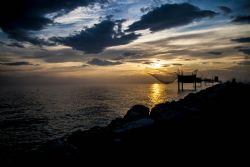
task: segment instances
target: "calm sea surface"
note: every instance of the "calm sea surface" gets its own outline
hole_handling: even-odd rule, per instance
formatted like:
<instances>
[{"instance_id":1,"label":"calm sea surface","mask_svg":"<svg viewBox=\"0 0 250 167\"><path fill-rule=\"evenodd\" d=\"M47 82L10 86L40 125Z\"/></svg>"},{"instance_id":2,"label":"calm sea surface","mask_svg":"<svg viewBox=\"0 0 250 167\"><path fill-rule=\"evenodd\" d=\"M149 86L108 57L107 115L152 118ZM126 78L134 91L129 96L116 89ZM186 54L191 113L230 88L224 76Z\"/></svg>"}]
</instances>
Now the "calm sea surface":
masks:
<instances>
[{"instance_id":1,"label":"calm sea surface","mask_svg":"<svg viewBox=\"0 0 250 167\"><path fill-rule=\"evenodd\" d=\"M23 86L2 86L0 89L0 145L11 146L23 145L31 143L42 143L55 138L60 137L78 129L87 129L96 126L106 126L112 119L124 116L129 108L136 104L142 104L151 108L156 104L168 101L176 100L185 96L190 92L178 93L176 83L167 85L163 84L136 84L102 85L79 85Z\"/></svg>"}]
</instances>

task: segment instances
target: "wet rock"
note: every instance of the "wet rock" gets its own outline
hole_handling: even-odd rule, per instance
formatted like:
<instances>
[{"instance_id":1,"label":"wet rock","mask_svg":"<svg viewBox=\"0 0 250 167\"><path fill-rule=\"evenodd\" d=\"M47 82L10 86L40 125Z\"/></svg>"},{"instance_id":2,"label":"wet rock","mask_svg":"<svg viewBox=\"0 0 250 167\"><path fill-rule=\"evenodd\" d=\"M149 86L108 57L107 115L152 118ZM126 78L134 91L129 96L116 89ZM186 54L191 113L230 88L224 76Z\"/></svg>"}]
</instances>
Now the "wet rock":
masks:
<instances>
[{"instance_id":1,"label":"wet rock","mask_svg":"<svg viewBox=\"0 0 250 167\"><path fill-rule=\"evenodd\" d=\"M106 127L109 129L114 129L118 127L120 127L125 123L126 123L124 119L122 118L117 118L111 121L111 123Z\"/></svg>"},{"instance_id":2,"label":"wet rock","mask_svg":"<svg viewBox=\"0 0 250 167\"><path fill-rule=\"evenodd\" d=\"M123 119L127 122L129 122L144 118L148 118L149 116L149 112L150 112L149 108L142 105L136 105L132 107L127 113L124 117Z\"/></svg>"},{"instance_id":3,"label":"wet rock","mask_svg":"<svg viewBox=\"0 0 250 167\"><path fill-rule=\"evenodd\" d=\"M170 103L169 102L167 103L158 104L153 108L152 109L150 113L150 116L155 119L158 117L160 117L163 113L168 111L170 108Z\"/></svg>"}]
</instances>

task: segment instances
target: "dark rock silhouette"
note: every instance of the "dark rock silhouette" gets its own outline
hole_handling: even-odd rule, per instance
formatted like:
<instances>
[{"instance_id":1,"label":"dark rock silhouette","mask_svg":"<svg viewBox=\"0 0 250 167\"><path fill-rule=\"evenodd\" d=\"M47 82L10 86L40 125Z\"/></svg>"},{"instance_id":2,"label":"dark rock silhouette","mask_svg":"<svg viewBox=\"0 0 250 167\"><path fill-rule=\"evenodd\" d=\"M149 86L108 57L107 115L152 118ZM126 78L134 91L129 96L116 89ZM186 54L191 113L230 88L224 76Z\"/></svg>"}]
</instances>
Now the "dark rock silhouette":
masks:
<instances>
[{"instance_id":1,"label":"dark rock silhouette","mask_svg":"<svg viewBox=\"0 0 250 167\"><path fill-rule=\"evenodd\" d=\"M149 117L149 108L142 105L136 105L132 107L127 113L124 117L125 120L129 121L133 121L138 119L143 118Z\"/></svg>"},{"instance_id":2,"label":"dark rock silhouette","mask_svg":"<svg viewBox=\"0 0 250 167\"><path fill-rule=\"evenodd\" d=\"M62 138L57 140L51 141L31 153L23 154L12 162L18 163L61 164L65 165L67 164L84 163L89 162L93 164L98 163L111 163L115 160L121 160L121 162L132 161L140 161L145 163L150 159L159 160L162 156L165 163L172 159L177 159L188 158L197 161L197 159L213 156L219 156L235 157L242 154L249 140L248 134L250 121L249 120L249 105L250 85L234 82L229 82L216 85L196 93L191 93L184 98L176 102L168 102L156 105L150 112L147 107L139 105L133 106L123 118L118 118L114 120L106 127L95 127L86 131L77 131Z\"/></svg>"}]
</instances>

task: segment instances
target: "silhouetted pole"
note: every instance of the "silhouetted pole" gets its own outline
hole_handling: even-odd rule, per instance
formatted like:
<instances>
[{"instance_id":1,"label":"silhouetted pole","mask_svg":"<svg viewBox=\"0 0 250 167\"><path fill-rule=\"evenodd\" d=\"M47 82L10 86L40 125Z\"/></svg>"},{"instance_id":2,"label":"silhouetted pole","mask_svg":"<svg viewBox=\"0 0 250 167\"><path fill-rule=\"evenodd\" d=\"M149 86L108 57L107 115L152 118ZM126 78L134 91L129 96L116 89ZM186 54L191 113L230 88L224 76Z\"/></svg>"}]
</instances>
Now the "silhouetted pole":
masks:
<instances>
[{"instance_id":1,"label":"silhouetted pole","mask_svg":"<svg viewBox=\"0 0 250 167\"><path fill-rule=\"evenodd\" d=\"M180 83L178 78L178 91L180 91Z\"/></svg>"}]
</instances>

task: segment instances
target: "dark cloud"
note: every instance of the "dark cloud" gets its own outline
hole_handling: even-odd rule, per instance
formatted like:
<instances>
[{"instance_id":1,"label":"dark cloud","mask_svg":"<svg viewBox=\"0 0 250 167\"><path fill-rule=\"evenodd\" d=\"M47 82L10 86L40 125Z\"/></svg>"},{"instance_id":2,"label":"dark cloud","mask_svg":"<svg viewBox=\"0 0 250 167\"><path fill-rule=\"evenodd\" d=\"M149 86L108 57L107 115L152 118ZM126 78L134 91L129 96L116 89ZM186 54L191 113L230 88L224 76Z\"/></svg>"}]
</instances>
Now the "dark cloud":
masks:
<instances>
[{"instance_id":1,"label":"dark cloud","mask_svg":"<svg viewBox=\"0 0 250 167\"><path fill-rule=\"evenodd\" d=\"M250 41L250 37L246 37L242 38L233 39L231 40L237 42L242 43L249 43Z\"/></svg>"},{"instance_id":2,"label":"dark cloud","mask_svg":"<svg viewBox=\"0 0 250 167\"><path fill-rule=\"evenodd\" d=\"M143 64L152 64L154 62L150 61L147 61L143 62Z\"/></svg>"},{"instance_id":3,"label":"dark cloud","mask_svg":"<svg viewBox=\"0 0 250 167\"><path fill-rule=\"evenodd\" d=\"M196 20L197 20L208 17L212 17L218 14L214 12L209 10L202 10L197 7L192 5L188 3L183 3L181 4L166 4L153 10L142 16L140 20L130 25L128 31L133 31L147 29L149 28L152 31L157 31L169 28L186 25Z\"/></svg>"},{"instance_id":4,"label":"dark cloud","mask_svg":"<svg viewBox=\"0 0 250 167\"><path fill-rule=\"evenodd\" d=\"M84 67L89 67L89 65L88 64L84 64L80 67L86 68ZM77 65L76 67L78 67Z\"/></svg>"},{"instance_id":5,"label":"dark cloud","mask_svg":"<svg viewBox=\"0 0 250 167\"><path fill-rule=\"evenodd\" d=\"M234 23L245 23L249 24L250 22L250 15L246 16L239 16L235 17L232 21Z\"/></svg>"},{"instance_id":6,"label":"dark cloud","mask_svg":"<svg viewBox=\"0 0 250 167\"><path fill-rule=\"evenodd\" d=\"M107 20L111 20L114 16L115 15L110 15L106 16L106 18Z\"/></svg>"},{"instance_id":7,"label":"dark cloud","mask_svg":"<svg viewBox=\"0 0 250 167\"><path fill-rule=\"evenodd\" d=\"M228 7L224 6L218 6L218 7L224 14L228 14L232 13L232 9Z\"/></svg>"},{"instance_id":8,"label":"dark cloud","mask_svg":"<svg viewBox=\"0 0 250 167\"><path fill-rule=\"evenodd\" d=\"M134 49L129 49L125 51L124 51L121 56L124 58L122 59L143 59L143 58L155 56L158 52L159 53L158 51L150 50L146 50L142 49L144 50ZM146 47L142 45L142 46L139 47Z\"/></svg>"},{"instance_id":9,"label":"dark cloud","mask_svg":"<svg viewBox=\"0 0 250 167\"><path fill-rule=\"evenodd\" d=\"M6 1L1 4L0 13L0 26L3 31L9 35L9 37L20 41L27 41L35 44L42 41L36 40L32 40L32 37L29 36L29 31L35 31L43 29L46 26L53 23L53 20L45 17L46 14L54 13L57 12L57 15L54 17L65 14L79 6L87 6L94 3L98 2L99 3L103 3L108 0L49 0L25 0L23 1Z\"/></svg>"},{"instance_id":10,"label":"dark cloud","mask_svg":"<svg viewBox=\"0 0 250 167\"><path fill-rule=\"evenodd\" d=\"M113 61L103 60L96 58L93 59L87 62L88 64L93 65L101 66L105 66L118 65L123 63L119 61Z\"/></svg>"},{"instance_id":11,"label":"dark cloud","mask_svg":"<svg viewBox=\"0 0 250 167\"><path fill-rule=\"evenodd\" d=\"M146 13L150 11L151 10L153 9L150 7L142 7L141 9L140 7L140 11L143 13Z\"/></svg>"},{"instance_id":12,"label":"dark cloud","mask_svg":"<svg viewBox=\"0 0 250 167\"><path fill-rule=\"evenodd\" d=\"M13 66L17 66L30 65L34 65L28 62L10 62L8 63L0 63L2 65Z\"/></svg>"},{"instance_id":13,"label":"dark cloud","mask_svg":"<svg viewBox=\"0 0 250 167\"><path fill-rule=\"evenodd\" d=\"M9 32L8 33L8 37L16 40L20 42L29 42L35 45L40 45L38 46L43 45L51 46L56 45L52 43L43 39L41 39L37 37L33 37L29 35L28 36L28 32L23 30L17 30Z\"/></svg>"},{"instance_id":14,"label":"dark cloud","mask_svg":"<svg viewBox=\"0 0 250 167\"><path fill-rule=\"evenodd\" d=\"M221 55L222 53L222 52L210 51L212 52L208 52L208 54L217 55Z\"/></svg>"},{"instance_id":15,"label":"dark cloud","mask_svg":"<svg viewBox=\"0 0 250 167\"><path fill-rule=\"evenodd\" d=\"M242 46L238 46L234 48L236 49L240 52L244 53L245 54L250 55L250 48L248 47ZM245 56L245 59L248 59L248 55L246 58Z\"/></svg>"},{"instance_id":16,"label":"dark cloud","mask_svg":"<svg viewBox=\"0 0 250 167\"><path fill-rule=\"evenodd\" d=\"M178 63L174 63L171 65L178 66L182 66L183 64Z\"/></svg>"},{"instance_id":17,"label":"dark cloud","mask_svg":"<svg viewBox=\"0 0 250 167\"><path fill-rule=\"evenodd\" d=\"M137 55L139 53L133 52L124 52L123 55L127 57Z\"/></svg>"},{"instance_id":18,"label":"dark cloud","mask_svg":"<svg viewBox=\"0 0 250 167\"><path fill-rule=\"evenodd\" d=\"M239 62L238 65L244 65L249 66L250 65L250 61L241 61L243 62Z\"/></svg>"},{"instance_id":19,"label":"dark cloud","mask_svg":"<svg viewBox=\"0 0 250 167\"><path fill-rule=\"evenodd\" d=\"M171 65L169 64L166 64L162 65L162 67L169 67Z\"/></svg>"},{"instance_id":20,"label":"dark cloud","mask_svg":"<svg viewBox=\"0 0 250 167\"><path fill-rule=\"evenodd\" d=\"M114 60L122 60L126 58L127 57L122 56L118 56L111 59Z\"/></svg>"},{"instance_id":21,"label":"dark cloud","mask_svg":"<svg viewBox=\"0 0 250 167\"><path fill-rule=\"evenodd\" d=\"M224 64L224 62L220 62L217 61L213 62L210 63L214 64Z\"/></svg>"},{"instance_id":22,"label":"dark cloud","mask_svg":"<svg viewBox=\"0 0 250 167\"><path fill-rule=\"evenodd\" d=\"M10 62L8 58L4 57L0 57L0 62Z\"/></svg>"},{"instance_id":23,"label":"dark cloud","mask_svg":"<svg viewBox=\"0 0 250 167\"><path fill-rule=\"evenodd\" d=\"M66 49L54 50L50 50L48 51L44 49L37 50L33 53L30 53L30 56L26 56L26 58L35 59L41 59L46 62L51 63L71 62L81 62L85 60L82 52L73 50L69 48L64 48Z\"/></svg>"},{"instance_id":24,"label":"dark cloud","mask_svg":"<svg viewBox=\"0 0 250 167\"><path fill-rule=\"evenodd\" d=\"M192 61L197 59L191 58L180 58L184 61Z\"/></svg>"},{"instance_id":25,"label":"dark cloud","mask_svg":"<svg viewBox=\"0 0 250 167\"><path fill-rule=\"evenodd\" d=\"M0 44L5 46L14 47L25 48L22 44L17 42L9 43L5 43L0 41Z\"/></svg>"},{"instance_id":26,"label":"dark cloud","mask_svg":"<svg viewBox=\"0 0 250 167\"><path fill-rule=\"evenodd\" d=\"M12 42L14 43L6 44L7 46L14 47L25 48L23 45L17 42Z\"/></svg>"},{"instance_id":27,"label":"dark cloud","mask_svg":"<svg viewBox=\"0 0 250 167\"><path fill-rule=\"evenodd\" d=\"M140 36L134 33L125 34L121 29L121 25L123 21L124 20L117 21L105 20L91 28L86 28L88 29L83 30L78 34L67 37L57 37L51 38L52 41L72 47L74 49L83 51L86 53L99 53L103 51L106 47L122 45L127 44L136 39Z\"/></svg>"},{"instance_id":28,"label":"dark cloud","mask_svg":"<svg viewBox=\"0 0 250 167\"><path fill-rule=\"evenodd\" d=\"M240 5L241 3L240 7L241 11L248 13L249 13L250 9L250 1L248 0L241 0L241 1ZM239 2L238 1L238 3L239 3Z\"/></svg>"},{"instance_id":29,"label":"dark cloud","mask_svg":"<svg viewBox=\"0 0 250 167\"><path fill-rule=\"evenodd\" d=\"M250 48L241 48L237 50L245 54L250 55Z\"/></svg>"}]
</instances>

